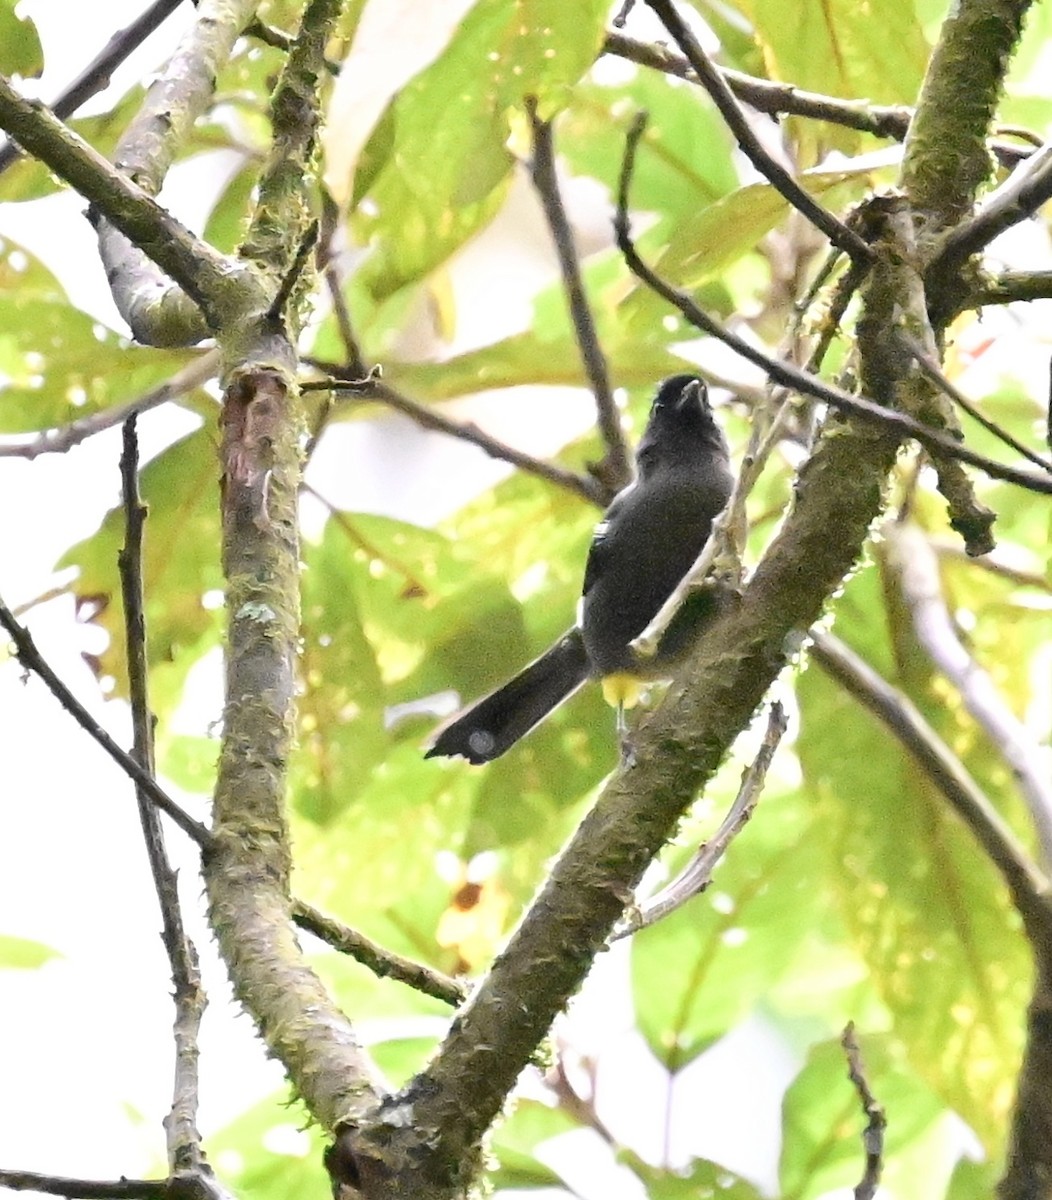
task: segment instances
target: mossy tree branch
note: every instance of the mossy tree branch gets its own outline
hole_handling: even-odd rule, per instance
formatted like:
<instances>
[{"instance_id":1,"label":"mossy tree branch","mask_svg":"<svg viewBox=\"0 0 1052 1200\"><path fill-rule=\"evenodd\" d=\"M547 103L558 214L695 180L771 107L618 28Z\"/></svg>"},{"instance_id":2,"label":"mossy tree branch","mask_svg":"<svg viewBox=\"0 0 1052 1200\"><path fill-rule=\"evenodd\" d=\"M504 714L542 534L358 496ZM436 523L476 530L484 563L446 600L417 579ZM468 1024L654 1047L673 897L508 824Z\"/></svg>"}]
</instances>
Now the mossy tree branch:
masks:
<instances>
[{"instance_id":1,"label":"mossy tree branch","mask_svg":"<svg viewBox=\"0 0 1052 1200\"><path fill-rule=\"evenodd\" d=\"M135 184L126 178L82 139L55 117L44 104L22 97L4 76L0 76L0 128L85 198L128 238L144 249L151 259L187 291L210 319L218 320L220 311L232 302L240 302L251 276L195 236Z\"/></svg>"},{"instance_id":2,"label":"mossy tree branch","mask_svg":"<svg viewBox=\"0 0 1052 1200\"><path fill-rule=\"evenodd\" d=\"M287 769L293 736L295 672L299 631L299 552L297 522L302 417L295 383L297 312L295 302L284 315L262 311L247 325L220 329L219 342L228 364L223 412L223 559L227 582L228 632L224 724L213 815L213 845L204 862L212 925L237 994L316 1120L330 1129L376 1103L382 1091L378 1076L348 1023L304 958L292 924L289 888L290 854L286 813ZM338 0L311 0L273 98L274 149L260 185L260 198L245 250L274 292L297 261L305 219L304 181L313 177L313 150L320 112L319 82L326 76L322 51L341 7Z\"/></svg>"},{"instance_id":3,"label":"mossy tree branch","mask_svg":"<svg viewBox=\"0 0 1052 1200\"><path fill-rule=\"evenodd\" d=\"M721 616L665 699L635 735L635 762L614 777L567 846L506 949L456 1018L447 1037L429 1066L364 1124L346 1126L329 1161L337 1181L367 1183L364 1195L379 1197L396 1177L405 1197L460 1197L477 1169L480 1141L555 1015L578 988L645 868L669 837L699 788L709 780L804 634L855 563L882 502L883 488L899 450L899 438L893 431L850 417L832 415L796 482L794 507L743 593L740 604ZM924 165L940 123L951 119L966 127L954 133L963 147L984 146L987 127L1002 84L1010 44L978 82L957 56L935 53L919 107L937 106L955 84L970 88L971 101L963 114L948 108L937 117L920 112L922 135L907 146L903 177L926 228L939 228L968 212L986 169L961 173L952 156ZM862 390L883 403L898 404L909 397L912 358L877 334L888 313L911 311L913 298L903 291L926 260L922 249L906 275L899 260L901 240L893 231L875 239L876 259L862 292L863 318L872 336L860 335ZM970 25L987 6L975 0L962 0L952 20Z\"/></svg>"},{"instance_id":4,"label":"mossy tree branch","mask_svg":"<svg viewBox=\"0 0 1052 1200\"><path fill-rule=\"evenodd\" d=\"M251 0L201 0L193 21L120 140L115 153L116 166L152 196L158 193L180 147L185 145L195 123L213 99L217 74L230 56L239 33L252 18L257 5ZM118 310L141 343L153 345L192 345L208 336L219 322L207 309L203 313L193 292L182 289L179 277L166 278L148 247L136 239L129 240L116 224L104 219L97 227L100 253Z\"/></svg>"}]
</instances>

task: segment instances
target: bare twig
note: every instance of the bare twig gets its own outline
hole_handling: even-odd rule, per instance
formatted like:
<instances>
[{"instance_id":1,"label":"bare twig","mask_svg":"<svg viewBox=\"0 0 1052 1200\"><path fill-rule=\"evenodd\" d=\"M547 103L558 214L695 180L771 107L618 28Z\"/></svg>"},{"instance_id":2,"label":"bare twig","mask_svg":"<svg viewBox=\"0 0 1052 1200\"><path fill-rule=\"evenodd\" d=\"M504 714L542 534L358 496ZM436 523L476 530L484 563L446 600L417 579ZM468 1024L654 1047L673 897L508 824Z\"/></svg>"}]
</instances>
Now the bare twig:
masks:
<instances>
[{"instance_id":1,"label":"bare twig","mask_svg":"<svg viewBox=\"0 0 1052 1200\"><path fill-rule=\"evenodd\" d=\"M19 439L0 443L0 457L17 457L31 460L43 454L64 453L96 434L124 422L134 415L145 412L177 398L201 386L216 375L219 367L219 351L214 349L202 353L164 383L135 399L124 404L105 409L64 425L41 431L28 440Z\"/></svg>"},{"instance_id":2,"label":"bare twig","mask_svg":"<svg viewBox=\"0 0 1052 1200\"><path fill-rule=\"evenodd\" d=\"M785 114L814 118L899 141L905 137L912 111L906 106L877 106L803 91L790 84L773 82L717 66L719 74L736 97L758 111L773 116ZM677 77L699 82L688 58L674 54L661 45L642 42L617 33L608 33L603 48L604 52Z\"/></svg>"},{"instance_id":3,"label":"bare twig","mask_svg":"<svg viewBox=\"0 0 1052 1200\"><path fill-rule=\"evenodd\" d=\"M350 380L331 379L320 381L311 381L303 385L303 390L328 389L335 391L348 390L358 393L363 402L374 401L381 403L407 416L422 427L443 433L476 446L493 458L505 461L518 468L574 493L595 504L602 505L608 497L598 481L528 455L484 432L473 422L455 422L443 416L433 408L412 400L375 377Z\"/></svg>"},{"instance_id":4,"label":"bare twig","mask_svg":"<svg viewBox=\"0 0 1052 1200\"><path fill-rule=\"evenodd\" d=\"M539 117L535 101L531 97L526 104L532 128L533 146L531 178L542 205L559 261L572 324L586 374L596 402L598 425L606 447L605 459L593 468L593 473L607 489L610 498L631 480L633 473L631 457L610 383L608 365L600 344L586 295L573 236L558 187L551 123Z\"/></svg>"},{"instance_id":5,"label":"bare twig","mask_svg":"<svg viewBox=\"0 0 1052 1200\"><path fill-rule=\"evenodd\" d=\"M71 116L91 97L109 85L113 70L127 59L133 51L176 10L184 0L156 0L131 23L114 34L100 53L58 97L51 106L55 115L62 119ZM6 142L0 149L0 174L19 157L19 148L12 142Z\"/></svg>"},{"instance_id":6,"label":"bare twig","mask_svg":"<svg viewBox=\"0 0 1052 1200\"><path fill-rule=\"evenodd\" d=\"M717 66L717 70L737 98L759 112L775 117L785 114L815 119L898 141L904 140L914 110L907 106L881 106L804 91L789 83L775 82ZM688 59L669 50L663 44L643 42L616 32L608 32L602 51L669 75L699 83ZM1031 145L1041 145L1041 138L1031 132L999 125L989 143L991 151L1002 164L1013 165L1032 156ZM1004 138L1018 137L1031 144L1020 146Z\"/></svg>"},{"instance_id":7,"label":"bare twig","mask_svg":"<svg viewBox=\"0 0 1052 1200\"><path fill-rule=\"evenodd\" d=\"M285 52L289 52L294 44L294 38L276 27L256 18L247 25L244 30L244 35L254 37L264 44ZM341 64L325 58L325 66L328 72L334 76L339 75L341 68Z\"/></svg>"},{"instance_id":8,"label":"bare twig","mask_svg":"<svg viewBox=\"0 0 1052 1200\"><path fill-rule=\"evenodd\" d=\"M433 969L387 950L355 930L322 913L304 901L292 900L292 918L299 927L309 932L335 949L355 959L379 977L393 979L427 995L453 1006L459 1005L468 995L468 988L457 980Z\"/></svg>"},{"instance_id":9,"label":"bare twig","mask_svg":"<svg viewBox=\"0 0 1052 1200\"><path fill-rule=\"evenodd\" d=\"M1002 699L992 679L960 642L942 594L936 555L925 534L912 526L895 524L887 526L887 546L900 580L919 640L939 670L957 687L969 712L997 746L1020 789L1033 819L1045 866L1052 864L1052 786L1049 782L1048 752L1038 745Z\"/></svg>"},{"instance_id":10,"label":"bare twig","mask_svg":"<svg viewBox=\"0 0 1052 1200\"><path fill-rule=\"evenodd\" d=\"M38 675L60 704L73 718L133 780L159 809L164 812L198 845L204 848L209 845L210 835L208 829L191 817L159 786L150 773L112 739L93 718L55 673L40 653L28 631L16 619L0 598L0 623L14 642L18 659L26 669Z\"/></svg>"},{"instance_id":11,"label":"bare twig","mask_svg":"<svg viewBox=\"0 0 1052 1200\"><path fill-rule=\"evenodd\" d=\"M628 910L624 925L612 934L612 941L627 936L656 923L708 888L715 868L733 841L752 817L761 795L767 773L777 747L787 727L787 719L782 705L776 701L770 707L767 727L760 749L750 766L744 771L738 794L714 836L701 846L678 876L658 892L636 908Z\"/></svg>"},{"instance_id":12,"label":"bare twig","mask_svg":"<svg viewBox=\"0 0 1052 1200\"><path fill-rule=\"evenodd\" d=\"M267 312L268 319L275 321L282 320L285 308L307 265L310 256L317 244L319 232L319 221L312 220L298 243L293 262L283 277L279 288Z\"/></svg>"},{"instance_id":13,"label":"bare twig","mask_svg":"<svg viewBox=\"0 0 1052 1200\"><path fill-rule=\"evenodd\" d=\"M198 1102L198 1034L206 1000L202 989L196 948L186 934L180 906L177 876L170 863L158 809L140 786L136 787L136 797L150 866L162 916L162 939L168 956L174 988L175 1077L172 1107L164 1122L167 1136L170 1174L207 1172L196 1122ZM120 464L126 529L125 544L118 559L124 609L130 698L134 729L133 757L152 777L154 770L153 720L149 705L142 561L143 535L146 512L138 490L138 444L135 415L125 423Z\"/></svg>"},{"instance_id":14,"label":"bare twig","mask_svg":"<svg viewBox=\"0 0 1052 1200\"><path fill-rule=\"evenodd\" d=\"M1052 464L1017 439L1008 431L989 418L945 376L939 366L911 335L903 332L900 336L914 356L923 374L991 434L1045 471L1052 472Z\"/></svg>"},{"instance_id":15,"label":"bare twig","mask_svg":"<svg viewBox=\"0 0 1052 1200\"><path fill-rule=\"evenodd\" d=\"M960 762L904 694L894 688L838 638L827 632L811 629L810 656L855 699L876 716L912 756L962 819L1003 879L1016 908L1030 929L1041 931L1045 940L1052 938L1052 911L1048 907L1049 881L1034 864L1009 827Z\"/></svg>"},{"instance_id":16,"label":"bare twig","mask_svg":"<svg viewBox=\"0 0 1052 1200\"><path fill-rule=\"evenodd\" d=\"M872 257L872 249L855 232L815 201L761 145L727 83L708 58L701 46L676 9L673 0L647 0L648 6L654 11L688 59L701 84L709 94L741 148L752 164L790 204L805 216L836 245L854 260L865 261Z\"/></svg>"},{"instance_id":17,"label":"bare twig","mask_svg":"<svg viewBox=\"0 0 1052 1200\"><path fill-rule=\"evenodd\" d=\"M169 1200L170 1181L166 1179L150 1180L122 1178L114 1181L97 1181L55 1176L23 1171L0 1170L0 1187L16 1191L33 1191L55 1196L66 1197L70 1200Z\"/></svg>"},{"instance_id":18,"label":"bare twig","mask_svg":"<svg viewBox=\"0 0 1052 1200\"><path fill-rule=\"evenodd\" d=\"M862 1134L862 1141L866 1159L863 1177L854 1189L855 1200L873 1200L878 1187L883 1168L884 1134L887 1122L883 1107L877 1102L867 1080L853 1022L848 1022L842 1033L841 1042L847 1061L849 1079L856 1089L867 1123Z\"/></svg>"},{"instance_id":19,"label":"bare twig","mask_svg":"<svg viewBox=\"0 0 1052 1200\"><path fill-rule=\"evenodd\" d=\"M1048 477L1006 466L968 449L952 438L905 414L851 394L808 373L771 357L725 328L706 313L685 293L671 286L641 259L631 238L628 210L628 187L633 168L636 148L645 123L645 116L641 116L629 133L621 176L618 205L615 217L615 237L629 267L635 275L676 308L697 328L719 339L749 361L759 366L777 383L825 402L844 412L876 421L899 432L901 436L914 438L927 448L978 467L991 476L1043 494L1052 494L1052 481Z\"/></svg>"}]
</instances>

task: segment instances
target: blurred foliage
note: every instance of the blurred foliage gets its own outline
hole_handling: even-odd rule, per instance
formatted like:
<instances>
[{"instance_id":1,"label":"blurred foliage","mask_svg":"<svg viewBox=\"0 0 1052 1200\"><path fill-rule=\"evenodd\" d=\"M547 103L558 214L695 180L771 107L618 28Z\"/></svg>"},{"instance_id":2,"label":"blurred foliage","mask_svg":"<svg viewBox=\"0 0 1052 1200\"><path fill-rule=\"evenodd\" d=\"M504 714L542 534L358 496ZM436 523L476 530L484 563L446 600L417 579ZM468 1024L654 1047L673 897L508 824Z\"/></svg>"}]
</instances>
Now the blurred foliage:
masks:
<instances>
[{"instance_id":1,"label":"blurred foliage","mask_svg":"<svg viewBox=\"0 0 1052 1200\"><path fill-rule=\"evenodd\" d=\"M631 426L639 430L654 381L710 351L664 303L638 286L612 248L608 222L628 126L641 108L650 113L631 193L641 251L714 313L780 338L819 259L780 196L741 169L740 155L705 95L684 82L597 56L610 5L553 0L476 0L383 99L364 129L326 131L329 148L347 135L358 149L328 182L341 203L344 293L363 360L418 403L439 406L490 391L488 414L512 413L525 433L538 388L584 386L575 336L552 260L521 296L515 256L549 255L547 234L518 229L528 137L525 97L552 118L598 329ZM995 871L940 796L873 718L814 667L783 681L799 734L780 751L768 792L704 895L633 940L622 987L655 1070L669 1090L746 1018L760 1012L797 1064L784 1101L779 1193L801 1200L853 1185L861 1175L861 1113L836 1038L848 1018L857 1021L871 1086L889 1114L885 1183L899 1197L988 1195L1003 1151L1031 975L1025 939ZM505 478L447 516L418 523L332 505L303 543L303 621L298 740L290 777L298 893L402 954L468 977L483 971L617 758L613 720L593 689L584 689L504 759L484 769L422 759L421 744L443 712L442 693L470 699L515 671L572 623L595 512L576 496L521 473ZM144 573L160 767L182 787L209 791L217 746L211 730L180 718L187 681L221 643L215 407L203 391L177 400L204 421L143 467L142 490L150 508ZM25 435L105 412L168 380L194 353L144 349L73 306L50 269L9 243L0 258L0 435ZM721 45L722 64L853 101L913 102L945 2L691 0ZM1048 734L1049 510L1004 485L980 487L998 514L999 557L1016 571L996 573L955 553L940 503L904 459L890 494L939 543L947 602L1014 712ZM1034 838L1008 768L920 649L880 542L829 608L836 632L912 701L956 752L1028 847ZM751 1198L760 1185L691 1149L684 1167L663 1165L605 1126L603 1081L573 1097L541 1081L543 1067L491 1139L497 1188L575 1187L544 1156L552 1138L596 1136L633 1196ZM268 138L267 102L283 56L246 37L222 71L214 104L179 159L225 150L205 235L225 251L237 247ZM281 1096L263 1100L210 1142L210 1154L237 1195L322 1197L317 1136ZM316 965L396 1082L416 1071L441 1035L443 1007L326 952ZM789 118L765 125L819 201L840 212L894 175L873 165L874 137L824 123ZM116 508L64 555L81 615L110 638L92 665L118 696L127 692L117 570L123 518ZM1045 74L1051 10L1035 7L1000 117L1047 135L1052 115ZM750 754L747 734L659 865L673 873L720 821ZM484 307L513 313L489 339L448 341L472 306L457 272L506 219L486 273ZM762 549L789 502L798 447L787 446L750 497L750 562ZM981 396L987 414L1033 445L1042 411L1023 381L1006 375ZM332 55L344 55L342 79L370 68L381 3L348 4ZM27 77L43 59L31 20L0 0L0 67ZM72 127L108 156L143 95L137 86ZM32 201L62 186L39 164L22 159L0 178L0 201ZM349 351L330 305L320 301L303 343L305 356L339 362ZM381 447L402 437L368 405L334 403L322 441L370 418ZM580 472L603 454L596 432L567 436L557 460ZM0 967L41 967L49 948L3 936ZM748 406L717 393L734 452L748 435ZM260 15L279 29L295 29L299 3L271 0ZM962 1121L989 1158L980 1165L962 1159ZM987 433L965 424L977 451L1003 453ZM639 1089L640 1122L666 1102ZM953 335L975 341L974 317L963 316ZM829 356L841 364L850 350L849 328Z\"/></svg>"}]
</instances>

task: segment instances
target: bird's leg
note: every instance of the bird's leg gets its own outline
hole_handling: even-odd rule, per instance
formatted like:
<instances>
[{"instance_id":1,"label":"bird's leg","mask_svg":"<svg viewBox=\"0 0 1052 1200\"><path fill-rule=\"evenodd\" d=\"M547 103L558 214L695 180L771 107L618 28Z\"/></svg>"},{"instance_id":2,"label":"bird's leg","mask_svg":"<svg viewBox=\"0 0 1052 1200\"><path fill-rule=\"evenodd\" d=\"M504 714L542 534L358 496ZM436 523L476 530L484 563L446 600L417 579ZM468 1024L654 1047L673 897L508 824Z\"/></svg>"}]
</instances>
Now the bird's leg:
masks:
<instances>
[{"instance_id":1,"label":"bird's leg","mask_svg":"<svg viewBox=\"0 0 1052 1200\"><path fill-rule=\"evenodd\" d=\"M616 725L620 754L620 764L623 769L634 767L636 760L635 752L632 740L632 732L629 727L626 715L626 708L623 702L616 705Z\"/></svg>"}]
</instances>

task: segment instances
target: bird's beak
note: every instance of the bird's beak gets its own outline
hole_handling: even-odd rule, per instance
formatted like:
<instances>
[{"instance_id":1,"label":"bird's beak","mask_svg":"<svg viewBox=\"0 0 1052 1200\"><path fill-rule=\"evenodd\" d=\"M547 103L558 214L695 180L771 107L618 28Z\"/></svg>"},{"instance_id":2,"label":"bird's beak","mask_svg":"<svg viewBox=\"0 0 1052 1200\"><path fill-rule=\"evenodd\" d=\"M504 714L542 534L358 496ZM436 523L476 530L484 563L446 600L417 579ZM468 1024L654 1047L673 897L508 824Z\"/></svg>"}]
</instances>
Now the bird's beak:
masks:
<instances>
[{"instance_id":1,"label":"bird's beak","mask_svg":"<svg viewBox=\"0 0 1052 1200\"><path fill-rule=\"evenodd\" d=\"M675 406L677 411L684 412L690 407L695 405L704 411L707 407L707 390L704 383L699 380L693 380L683 388Z\"/></svg>"}]
</instances>

